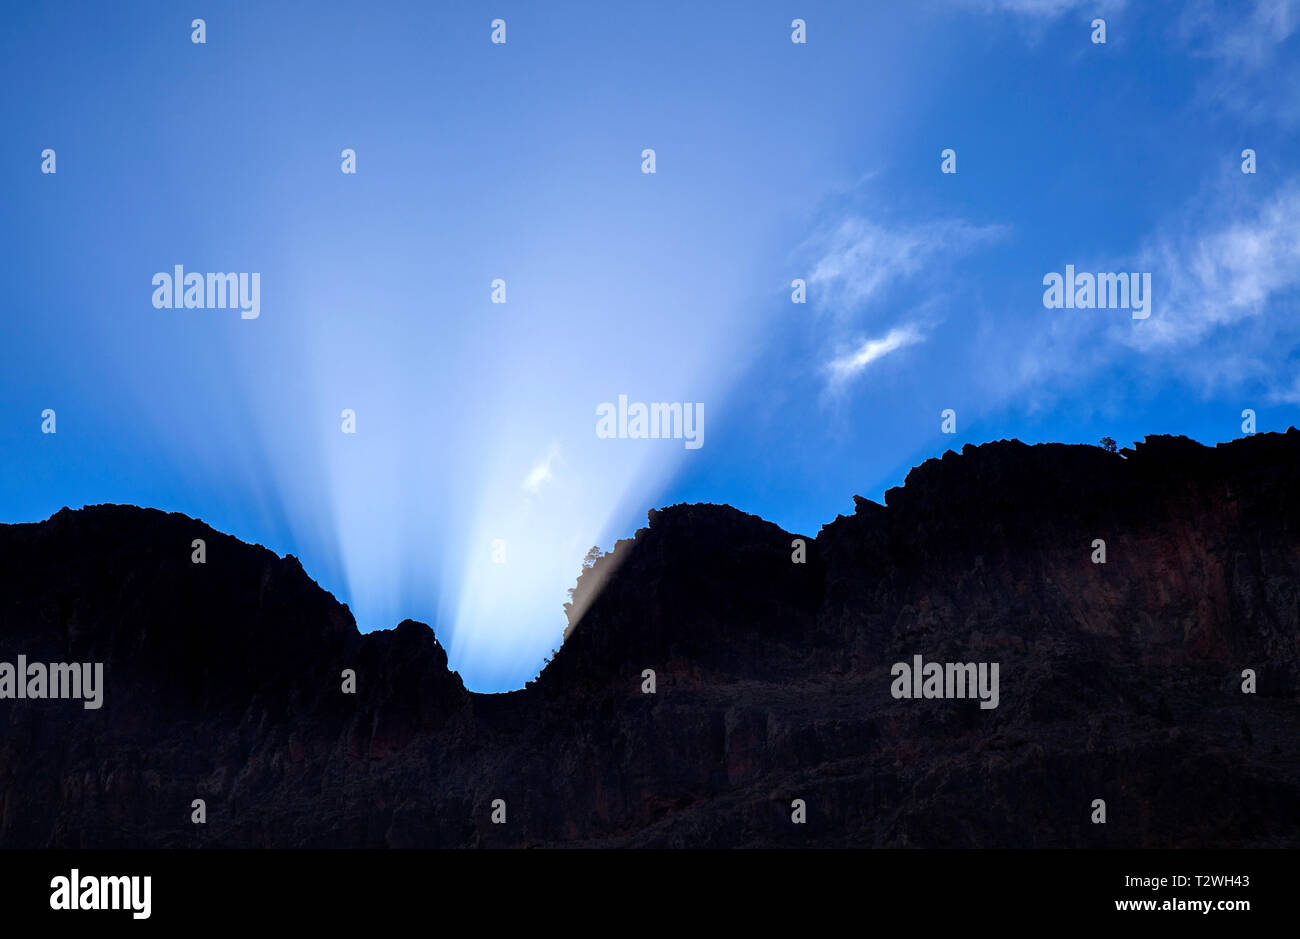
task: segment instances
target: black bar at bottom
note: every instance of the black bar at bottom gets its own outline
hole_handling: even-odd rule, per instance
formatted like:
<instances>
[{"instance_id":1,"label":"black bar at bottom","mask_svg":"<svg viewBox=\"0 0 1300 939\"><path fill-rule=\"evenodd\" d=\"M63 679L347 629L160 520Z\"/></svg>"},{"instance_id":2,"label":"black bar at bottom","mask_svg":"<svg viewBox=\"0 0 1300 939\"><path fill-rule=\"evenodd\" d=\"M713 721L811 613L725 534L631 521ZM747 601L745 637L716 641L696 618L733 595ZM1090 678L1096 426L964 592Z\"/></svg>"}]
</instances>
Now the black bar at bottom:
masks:
<instances>
[{"instance_id":1,"label":"black bar at bottom","mask_svg":"<svg viewBox=\"0 0 1300 939\"><path fill-rule=\"evenodd\" d=\"M1037 851L474 851L47 851L0 851L0 908L5 922L95 929L112 924L133 931L217 926L373 927L391 920L437 928L494 928L515 920L521 928L579 929L582 934L637 925L674 932L686 925L715 920L732 925L829 924L844 916L865 928L901 920L924 928L940 924L992 926L1100 921L1141 927L1188 924L1191 919L1229 929L1293 921L1297 906L1295 853L1281 850ZM150 877L146 918L142 880L105 882L102 877ZM121 909L53 909L62 906L118 905ZM74 868L79 897L71 902Z\"/></svg>"}]
</instances>

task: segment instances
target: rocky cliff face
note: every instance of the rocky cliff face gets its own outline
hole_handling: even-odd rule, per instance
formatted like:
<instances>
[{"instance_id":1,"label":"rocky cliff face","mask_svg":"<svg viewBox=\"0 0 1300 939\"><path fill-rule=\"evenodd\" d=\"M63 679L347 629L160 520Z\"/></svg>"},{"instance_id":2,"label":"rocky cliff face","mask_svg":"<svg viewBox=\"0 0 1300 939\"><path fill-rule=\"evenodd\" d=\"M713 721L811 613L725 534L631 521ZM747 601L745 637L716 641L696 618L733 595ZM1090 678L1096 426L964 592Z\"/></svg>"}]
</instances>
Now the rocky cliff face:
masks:
<instances>
[{"instance_id":1,"label":"rocky cliff face","mask_svg":"<svg viewBox=\"0 0 1300 939\"><path fill-rule=\"evenodd\" d=\"M0 700L0 846L1267 846L1300 844L1300 433L1294 430L1206 448L1183 438L1152 438L1121 455L1086 446L992 443L923 463L880 505L865 500L805 541L806 563L793 563L796 535L725 506L681 505L650 513L650 524L582 575L570 637L535 683L507 695L468 693L429 627L408 621L391 630L359 635L350 614L290 559L237 541L184 516L116 505L62 511L43 523L0 527L0 661L105 662L106 693L98 711L71 701ZM892 665L931 661L999 663L999 706L968 699L895 699ZM192 539L207 539L208 564L190 563ZM191 823L193 799L205 800L207 824ZM356 672L357 694L342 694L340 674ZM1255 670L1256 694L1242 693L1243 669ZM643 694L643 669L655 670L656 694ZM494 799L506 802L506 823L491 823ZM807 823L792 823L793 800L804 800ZM1106 823L1092 823L1096 799L1105 800ZM1096 539L1105 540L1106 564L1093 563Z\"/></svg>"}]
</instances>

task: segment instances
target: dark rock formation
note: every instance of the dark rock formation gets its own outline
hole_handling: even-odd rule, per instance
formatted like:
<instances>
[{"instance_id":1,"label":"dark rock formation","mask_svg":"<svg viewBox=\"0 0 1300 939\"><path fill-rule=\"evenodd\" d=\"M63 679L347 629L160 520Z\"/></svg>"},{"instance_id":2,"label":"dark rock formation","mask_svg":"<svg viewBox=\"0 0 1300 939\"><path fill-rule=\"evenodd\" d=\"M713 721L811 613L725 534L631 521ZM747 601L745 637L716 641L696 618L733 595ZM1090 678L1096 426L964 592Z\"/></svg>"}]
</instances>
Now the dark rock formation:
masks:
<instances>
[{"instance_id":1,"label":"dark rock formation","mask_svg":"<svg viewBox=\"0 0 1300 939\"><path fill-rule=\"evenodd\" d=\"M650 524L581 576L570 637L535 683L504 696L467 693L429 627L408 621L391 630L359 635L348 609L318 587L294 560L239 542L187 517L120 505L61 511L43 523L0 527L0 661L105 662L105 706L90 711L71 701L0 700L0 846L1296 846L1300 839L1300 435L1295 429L1207 448L1183 438L1159 437L1117 454L1094 447L996 442L925 462L879 505L863 499L807 542L807 564L791 563L793 534L726 506L682 505L650 513ZM1000 706L982 710L976 700L894 700L890 667L917 654L932 662L1000 662ZM208 564L189 563L192 539L207 539ZM342 669L357 671L357 695L340 693ZM807 824L791 824L791 800L806 800ZM490 823L492 800L506 800L507 824ZM190 823L193 799L206 800L207 824ZM642 669L656 670L657 694L641 693ZM1258 694L1241 693L1244 668L1256 670ZM1107 824L1091 823L1093 799L1106 800ZM1107 564L1091 563L1096 538L1106 540Z\"/></svg>"}]
</instances>

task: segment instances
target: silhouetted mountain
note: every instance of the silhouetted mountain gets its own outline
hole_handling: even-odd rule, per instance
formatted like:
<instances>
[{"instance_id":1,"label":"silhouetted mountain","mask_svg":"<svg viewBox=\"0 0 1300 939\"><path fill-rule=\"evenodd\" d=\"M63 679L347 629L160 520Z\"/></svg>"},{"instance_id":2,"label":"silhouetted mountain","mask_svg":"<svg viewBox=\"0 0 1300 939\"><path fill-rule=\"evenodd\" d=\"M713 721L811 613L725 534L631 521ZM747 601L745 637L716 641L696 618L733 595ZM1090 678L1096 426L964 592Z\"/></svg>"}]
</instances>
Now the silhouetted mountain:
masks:
<instances>
[{"instance_id":1,"label":"silhouetted mountain","mask_svg":"<svg viewBox=\"0 0 1300 939\"><path fill-rule=\"evenodd\" d=\"M1181 437L1154 437L1120 454L1089 446L991 443L923 463L879 505L864 499L806 541L806 564L792 562L796 535L724 505L680 505L650 513L649 524L581 575L570 637L534 683L505 695L468 693L429 627L407 620L392 630L359 635L349 611L313 582L295 559L242 543L186 516L117 505L61 511L43 523L0 526L0 661L104 662L106 691L98 711L67 700L0 700L0 846L1295 846L1300 835L1300 628L1300 434L1295 429L1208 448ZM999 702L893 698L891 665L924 661L1000 663ZM806 801L807 824L791 823L793 799ZM206 824L191 823L192 800L206 800ZM191 563L193 539L206 540L206 564ZM1243 694L1243 668L1257 672L1257 694ZM341 692L343 669L356 671L356 694ZM1094 799L1106 800L1106 824L1092 823ZM643 669L655 670L656 694L642 693ZM506 823L491 822L494 799L506 801ZM1093 563L1094 539L1105 540L1106 564Z\"/></svg>"}]
</instances>

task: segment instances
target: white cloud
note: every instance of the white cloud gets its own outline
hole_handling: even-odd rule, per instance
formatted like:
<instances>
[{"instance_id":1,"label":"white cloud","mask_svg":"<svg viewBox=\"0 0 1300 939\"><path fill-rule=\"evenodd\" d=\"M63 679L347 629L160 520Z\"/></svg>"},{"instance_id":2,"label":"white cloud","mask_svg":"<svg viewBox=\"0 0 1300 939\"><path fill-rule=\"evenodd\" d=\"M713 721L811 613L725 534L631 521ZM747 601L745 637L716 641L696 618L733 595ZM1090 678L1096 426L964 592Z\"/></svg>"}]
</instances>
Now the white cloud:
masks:
<instances>
[{"instance_id":1,"label":"white cloud","mask_svg":"<svg viewBox=\"0 0 1300 939\"><path fill-rule=\"evenodd\" d=\"M917 274L941 256L951 257L998 237L1006 231L1001 225L975 226L963 221L940 221L907 228L889 229L861 217L850 217L835 229L815 239L821 255L808 278L813 302L842 318L856 313L877 298L893 283Z\"/></svg>"},{"instance_id":2,"label":"white cloud","mask_svg":"<svg viewBox=\"0 0 1300 939\"><path fill-rule=\"evenodd\" d=\"M536 496L544 485L553 481L556 467L563 464L562 450L557 442L553 442L542 456L535 463L523 482L523 489L531 495Z\"/></svg>"},{"instance_id":3,"label":"white cloud","mask_svg":"<svg viewBox=\"0 0 1300 939\"><path fill-rule=\"evenodd\" d=\"M832 360L827 367L833 384L841 383L850 379L875 362L900 349L923 341L925 337L915 324L908 324L891 329L885 336L864 341L854 352Z\"/></svg>"},{"instance_id":4,"label":"white cloud","mask_svg":"<svg viewBox=\"0 0 1300 939\"><path fill-rule=\"evenodd\" d=\"M1080 259L1079 271L1148 271L1152 273L1151 316L1136 322L1123 311L1041 311L1040 325L1013 359L1011 349L1019 342L1014 333L996 332L987 337L980 356L989 362L1013 362L985 376L1002 396L1044 402L1108 369L1123 367L1129 387L1149 380L1154 383L1176 374L1200 394L1237 393L1256 388L1270 400L1300 402L1300 382L1295 379L1290 359L1300 343L1300 179L1293 179L1261 199L1243 199L1241 174L1234 168L1214 187L1208 187L1146 239L1132 256Z\"/></svg>"},{"instance_id":5,"label":"white cloud","mask_svg":"<svg viewBox=\"0 0 1300 939\"><path fill-rule=\"evenodd\" d=\"M1235 218L1195 230L1160 236L1142 250L1138 269L1153 271L1153 283L1159 290L1153 302L1153 315L1138 329L1119 333L1126 343L1142 350L1196 344L1218 327L1231 325L1265 312L1276 297L1300 286L1300 186L1293 180L1256 206Z\"/></svg>"},{"instance_id":6,"label":"white cloud","mask_svg":"<svg viewBox=\"0 0 1300 939\"><path fill-rule=\"evenodd\" d=\"M936 310L950 286L945 268L960 255L1000 237L1009 229L1000 225L977 226L963 220L943 220L892 227L852 214L809 239L803 247L817 259L810 264L808 301L817 312L830 314L831 322L826 335L819 338L816 368L826 375L827 389L834 392L882 358L926 339L926 332L942 318ZM877 310L889 310L896 321L896 307L884 304L893 287L908 281L926 281L907 285L907 303L913 308L904 325L895 325L883 335L869 323L879 318ZM862 339L865 329L877 334L875 338Z\"/></svg>"}]
</instances>

